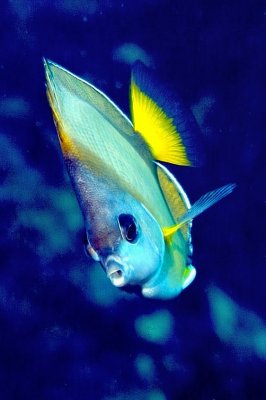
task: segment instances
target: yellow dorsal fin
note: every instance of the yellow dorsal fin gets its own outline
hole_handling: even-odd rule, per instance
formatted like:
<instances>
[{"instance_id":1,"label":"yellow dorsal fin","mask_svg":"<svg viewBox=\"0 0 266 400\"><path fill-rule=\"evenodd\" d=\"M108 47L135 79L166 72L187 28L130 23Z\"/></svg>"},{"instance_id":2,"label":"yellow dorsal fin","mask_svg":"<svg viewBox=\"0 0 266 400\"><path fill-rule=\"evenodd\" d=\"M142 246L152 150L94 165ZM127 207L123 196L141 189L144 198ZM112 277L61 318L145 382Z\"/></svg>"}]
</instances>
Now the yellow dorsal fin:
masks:
<instances>
[{"instance_id":1,"label":"yellow dorsal fin","mask_svg":"<svg viewBox=\"0 0 266 400\"><path fill-rule=\"evenodd\" d=\"M168 171L168 169L159 163L155 163L157 164L157 174L161 188L173 218L177 222L179 218L187 212L190 207L190 203L184 191L173 175ZM183 235L185 239L188 239L190 234L190 224L183 224L181 230ZM163 232L165 237L170 237L170 230L168 234L168 229L172 229L172 227L168 228L163 228ZM174 233L177 232L175 228Z\"/></svg>"},{"instance_id":2,"label":"yellow dorsal fin","mask_svg":"<svg viewBox=\"0 0 266 400\"><path fill-rule=\"evenodd\" d=\"M191 221L200 214L213 205L231 193L234 189L236 185L234 184L229 184L222 187L212 191L204 195L198 200L180 217L175 225L168 227L163 228L163 233L166 240L170 241L174 234L184 225Z\"/></svg>"},{"instance_id":3,"label":"yellow dorsal fin","mask_svg":"<svg viewBox=\"0 0 266 400\"><path fill-rule=\"evenodd\" d=\"M155 160L167 162L179 165L190 166L199 164L199 160L196 154L195 150L199 140L199 129L193 116L189 109L186 108L163 88L159 84L155 84L151 79L144 66L139 61L133 66L131 82L131 113L134 130L141 135L148 145Z\"/></svg>"}]
</instances>

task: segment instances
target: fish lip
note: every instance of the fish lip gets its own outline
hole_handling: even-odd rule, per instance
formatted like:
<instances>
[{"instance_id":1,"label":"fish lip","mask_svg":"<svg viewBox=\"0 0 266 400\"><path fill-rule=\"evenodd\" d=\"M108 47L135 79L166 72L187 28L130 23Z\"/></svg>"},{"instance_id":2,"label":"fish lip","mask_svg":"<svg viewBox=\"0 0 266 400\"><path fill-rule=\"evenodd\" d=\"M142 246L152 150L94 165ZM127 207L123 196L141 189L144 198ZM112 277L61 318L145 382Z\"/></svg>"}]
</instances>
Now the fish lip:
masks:
<instances>
[{"instance_id":1,"label":"fish lip","mask_svg":"<svg viewBox=\"0 0 266 400\"><path fill-rule=\"evenodd\" d=\"M113 285L117 287L121 287L125 286L128 282L124 265L122 263L119 257L111 256L109 256L106 260L104 264L107 276L110 280Z\"/></svg>"}]
</instances>

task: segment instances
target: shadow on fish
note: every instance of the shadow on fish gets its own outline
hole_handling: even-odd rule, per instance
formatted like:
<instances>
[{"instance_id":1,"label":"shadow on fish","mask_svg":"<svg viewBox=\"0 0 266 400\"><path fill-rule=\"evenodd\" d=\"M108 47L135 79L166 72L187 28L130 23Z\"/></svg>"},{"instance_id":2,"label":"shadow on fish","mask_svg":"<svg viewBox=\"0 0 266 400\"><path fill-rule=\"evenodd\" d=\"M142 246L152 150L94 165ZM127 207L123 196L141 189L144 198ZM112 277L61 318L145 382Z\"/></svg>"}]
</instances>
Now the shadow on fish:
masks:
<instances>
[{"instance_id":1,"label":"shadow on fish","mask_svg":"<svg viewBox=\"0 0 266 400\"><path fill-rule=\"evenodd\" d=\"M146 298L170 299L176 296L193 281L197 272L191 263L192 250L191 235L192 219L233 191L235 184L229 184L206 194L191 206L186 193L176 179L160 161L185 166L194 166L199 164L197 145L199 134L198 127L192 113L177 100L166 93L164 88L154 83L148 71L139 61L133 66L130 90L131 121L106 95L92 85L52 62L44 60L47 83L47 92L58 134L64 158L84 219L86 231L86 251L93 259L101 264L107 276L114 286L130 291L136 290Z\"/></svg>"}]
</instances>

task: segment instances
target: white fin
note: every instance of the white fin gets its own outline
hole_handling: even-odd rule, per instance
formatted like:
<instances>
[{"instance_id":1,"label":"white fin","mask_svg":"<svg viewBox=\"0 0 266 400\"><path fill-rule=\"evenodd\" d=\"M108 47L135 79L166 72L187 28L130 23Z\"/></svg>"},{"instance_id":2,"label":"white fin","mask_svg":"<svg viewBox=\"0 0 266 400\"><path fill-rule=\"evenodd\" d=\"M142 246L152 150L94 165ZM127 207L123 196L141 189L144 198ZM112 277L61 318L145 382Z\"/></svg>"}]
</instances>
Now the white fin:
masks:
<instances>
[{"instance_id":1,"label":"white fin","mask_svg":"<svg viewBox=\"0 0 266 400\"><path fill-rule=\"evenodd\" d=\"M184 280L182 285L182 289L184 289L191 284L194 279L195 279L196 273L196 269L191 265L190 265L186 267L184 275Z\"/></svg>"}]
</instances>

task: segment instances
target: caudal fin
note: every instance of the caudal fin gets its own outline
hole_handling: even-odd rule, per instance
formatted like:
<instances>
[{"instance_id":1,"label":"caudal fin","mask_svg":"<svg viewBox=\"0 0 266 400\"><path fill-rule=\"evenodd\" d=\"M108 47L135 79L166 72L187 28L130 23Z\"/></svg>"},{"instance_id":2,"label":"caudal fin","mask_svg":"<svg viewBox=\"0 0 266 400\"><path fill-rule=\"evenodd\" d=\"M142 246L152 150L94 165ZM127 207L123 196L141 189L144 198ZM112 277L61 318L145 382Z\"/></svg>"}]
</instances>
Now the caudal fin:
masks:
<instances>
[{"instance_id":1,"label":"caudal fin","mask_svg":"<svg viewBox=\"0 0 266 400\"><path fill-rule=\"evenodd\" d=\"M132 122L135 132L141 135L148 145L155 160L167 162L179 165L190 166L196 166L202 163L202 150L200 144L200 133L199 128L193 115L189 108L184 106L181 101L177 96L172 95L170 90L157 82L150 71L139 61L133 65L130 92Z\"/></svg>"}]
</instances>

